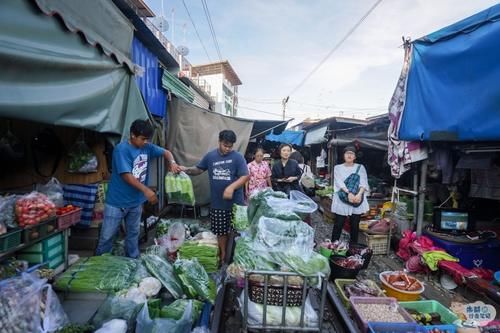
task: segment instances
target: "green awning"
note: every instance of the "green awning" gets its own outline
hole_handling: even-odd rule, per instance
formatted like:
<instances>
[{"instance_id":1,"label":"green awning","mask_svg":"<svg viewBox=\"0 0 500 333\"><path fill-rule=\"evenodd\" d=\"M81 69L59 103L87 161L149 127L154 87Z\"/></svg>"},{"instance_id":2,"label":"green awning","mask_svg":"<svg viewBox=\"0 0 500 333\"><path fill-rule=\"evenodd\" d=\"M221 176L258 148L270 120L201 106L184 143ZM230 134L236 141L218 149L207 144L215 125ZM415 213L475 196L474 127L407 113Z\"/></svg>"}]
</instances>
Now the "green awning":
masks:
<instances>
[{"instance_id":1,"label":"green awning","mask_svg":"<svg viewBox=\"0 0 500 333\"><path fill-rule=\"evenodd\" d=\"M194 100L194 96L193 92L189 90L189 87L185 85L182 81L175 76L164 69L162 79L162 84L163 88L169 91L176 96L183 99L191 104Z\"/></svg>"},{"instance_id":2,"label":"green awning","mask_svg":"<svg viewBox=\"0 0 500 333\"><path fill-rule=\"evenodd\" d=\"M0 1L0 118L20 119L49 124L79 128L118 135L128 135L130 123L136 119L148 119L148 113L134 78L123 64L119 64L96 48L84 42L78 34L65 30L56 17L43 15L29 0Z\"/></svg>"}]
</instances>

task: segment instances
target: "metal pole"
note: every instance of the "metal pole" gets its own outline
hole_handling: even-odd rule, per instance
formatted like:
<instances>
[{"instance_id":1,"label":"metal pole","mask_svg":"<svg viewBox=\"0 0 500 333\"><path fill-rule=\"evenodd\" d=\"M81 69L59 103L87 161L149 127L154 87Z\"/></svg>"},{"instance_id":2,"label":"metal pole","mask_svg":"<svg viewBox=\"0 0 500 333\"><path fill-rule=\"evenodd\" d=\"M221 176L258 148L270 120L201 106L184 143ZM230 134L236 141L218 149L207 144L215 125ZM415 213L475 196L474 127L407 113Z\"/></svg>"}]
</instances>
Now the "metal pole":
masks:
<instances>
[{"instance_id":1,"label":"metal pole","mask_svg":"<svg viewBox=\"0 0 500 333\"><path fill-rule=\"evenodd\" d=\"M413 225L411 229L412 229L413 231L417 224L417 211L418 199L417 195L414 195L413 198ZM418 170L415 169L413 173L413 191L418 192Z\"/></svg>"},{"instance_id":2,"label":"metal pole","mask_svg":"<svg viewBox=\"0 0 500 333\"><path fill-rule=\"evenodd\" d=\"M420 236L422 232L424 212L425 197L426 185L427 173L428 165L428 161L427 159L422 161L421 166L420 185L419 189L418 208L417 225L416 230L417 236Z\"/></svg>"}]
</instances>

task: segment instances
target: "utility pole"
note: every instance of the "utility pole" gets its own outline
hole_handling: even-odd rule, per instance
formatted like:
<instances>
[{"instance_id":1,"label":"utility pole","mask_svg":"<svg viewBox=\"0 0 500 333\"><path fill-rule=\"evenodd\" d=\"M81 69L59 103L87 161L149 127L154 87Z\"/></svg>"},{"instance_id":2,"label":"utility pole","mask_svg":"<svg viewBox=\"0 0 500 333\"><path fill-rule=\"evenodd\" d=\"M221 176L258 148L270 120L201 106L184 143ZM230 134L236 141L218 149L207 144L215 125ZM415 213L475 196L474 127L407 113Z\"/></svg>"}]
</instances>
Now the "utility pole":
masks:
<instances>
[{"instance_id":1,"label":"utility pole","mask_svg":"<svg viewBox=\"0 0 500 333\"><path fill-rule=\"evenodd\" d=\"M286 118L286 106L289 100L289 96L288 96L282 100L283 114L283 122Z\"/></svg>"}]
</instances>

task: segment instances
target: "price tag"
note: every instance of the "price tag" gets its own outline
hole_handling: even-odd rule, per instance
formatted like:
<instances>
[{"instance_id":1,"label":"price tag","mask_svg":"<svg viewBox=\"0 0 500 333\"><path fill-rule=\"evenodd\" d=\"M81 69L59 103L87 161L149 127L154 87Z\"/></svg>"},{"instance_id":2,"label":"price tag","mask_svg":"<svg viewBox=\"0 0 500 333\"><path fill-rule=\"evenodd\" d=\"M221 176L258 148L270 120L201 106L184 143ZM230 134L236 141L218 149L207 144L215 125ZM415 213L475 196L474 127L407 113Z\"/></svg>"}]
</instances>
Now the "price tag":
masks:
<instances>
[{"instance_id":1,"label":"price tag","mask_svg":"<svg viewBox=\"0 0 500 333\"><path fill-rule=\"evenodd\" d=\"M476 301L478 302L467 304L464 306L465 314L467 321L471 321L478 322L479 326L483 326L487 324L491 321L495 319L496 315L496 310L493 306L480 301Z\"/></svg>"}]
</instances>

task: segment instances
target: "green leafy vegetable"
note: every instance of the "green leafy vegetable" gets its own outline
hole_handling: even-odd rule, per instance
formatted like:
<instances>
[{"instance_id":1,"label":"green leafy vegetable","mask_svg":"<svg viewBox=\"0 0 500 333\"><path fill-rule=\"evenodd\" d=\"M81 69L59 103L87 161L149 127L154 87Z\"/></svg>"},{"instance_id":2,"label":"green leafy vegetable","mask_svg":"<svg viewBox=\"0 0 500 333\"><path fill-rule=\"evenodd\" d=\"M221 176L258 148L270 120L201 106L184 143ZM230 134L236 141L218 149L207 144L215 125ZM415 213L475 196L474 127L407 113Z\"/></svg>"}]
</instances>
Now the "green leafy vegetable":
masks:
<instances>
[{"instance_id":1,"label":"green leafy vegetable","mask_svg":"<svg viewBox=\"0 0 500 333\"><path fill-rule=\"evenodd\" d=\"M208 275L202 266L198 263L197 259L188 260L184 259L178 259L174 264L174 270L181 282L185 293L189 298L197 298L204 301L208 301L213 304L215 301L216 288L215 283Z\"/></svg>"},{"instance_id":2,"label":"green leafy vegetable","mask_svg":"<svg viewBox=\"0 0 500 333\"><path fill-rule=\"evenodd\" d=\"M211 273L217 271L218 267L218 245L209 245L201 243L197 241L186 241L179 249L178 253L181 259L188 259L197 258L198 262L203 266L207 273Z\"/></svg>"},{"instance_id":3,"label":"green leafy vegetable","mask_svg":"<svg viewBox=\"0 0 500 333\"><path fill-rule=\"evenodd\" d=\"M141 258L148 271L161 282L163 286L167 289L174 298L181 298L183 295L182 286L180 282L177 278L174 272L172 265L162 258L156 255L150 254L142 255Z\"/></svg>"},{"instance_id":4,"label":"green leafy vegetable","mask_svg":"<svg viewBox=\"0 0 500 333\"><path fill-rule=\"evenodd\" d=\"M247 230L249 226L248 215L248 207L246 206L242 206L234 204L233 203L232 212L232 222L233 228L239 231L243 231Z\"/></svg>"},{"instance_id":5,"label":"green leafy vegetable","mask_svg":"<svg viewBox=\"0 0 500 333\"><path fill-rule=\"evenodd\" d=\"M162 318L168 318L177 320L181 319L183 315L188 304L192 301L192 322L196 323L202 311L203 303L197 300L193 300L181 299L182 300L177 300L167 306L165 306L161 309L160 316Z\"/></svg>"},{"instance_id":6,"label":"green leafy vegetable","mask_svg":"<svg viewBox=\"0 0 500 333\"><path fill-rule=\"evenodd\" d=\"M183 204L187 205L194 206L195 200L194 192L191 179L188 175L183 172L176 174L169 171L165 177L165 189L168 197L169 203L174 203Z\"/></svg>"}]
</instances>

